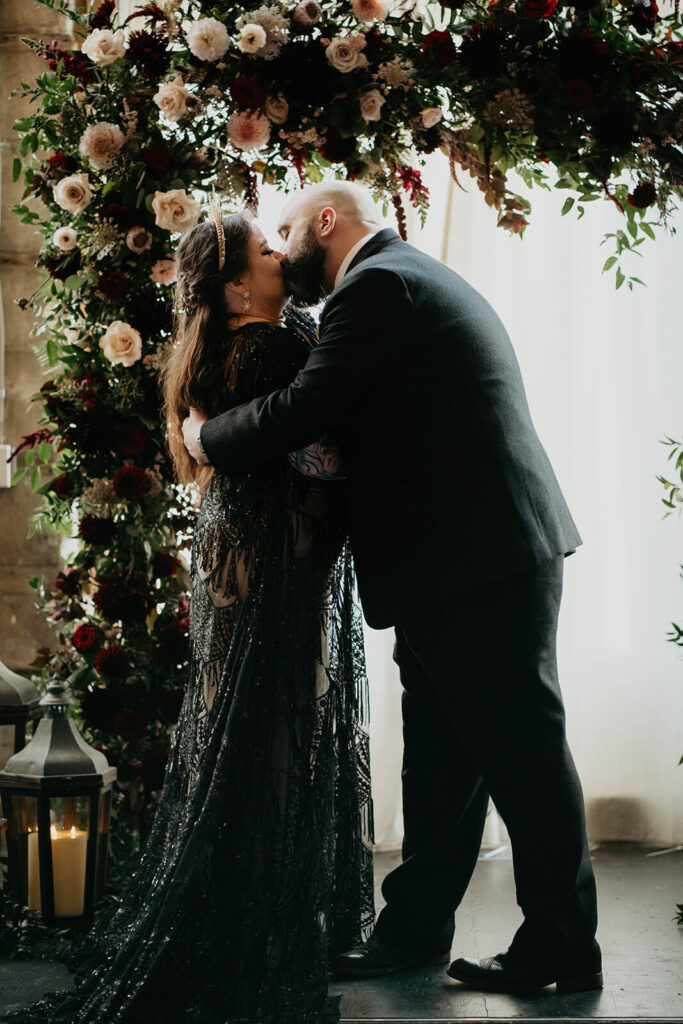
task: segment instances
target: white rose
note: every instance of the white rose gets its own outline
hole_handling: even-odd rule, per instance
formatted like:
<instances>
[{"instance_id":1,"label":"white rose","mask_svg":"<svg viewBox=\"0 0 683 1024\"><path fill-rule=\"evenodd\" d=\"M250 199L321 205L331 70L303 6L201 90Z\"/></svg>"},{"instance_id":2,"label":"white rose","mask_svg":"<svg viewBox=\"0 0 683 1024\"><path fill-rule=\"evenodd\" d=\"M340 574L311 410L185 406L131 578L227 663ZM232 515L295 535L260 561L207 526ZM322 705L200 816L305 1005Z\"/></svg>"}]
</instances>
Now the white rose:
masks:
<instances>
[{"instance_id":1,"label":"white rose","mask_svg":"<svg viewBox=\"0 0 683 1024\"><path fill-rule=\"evenodd\" d=\"M189 49L198 59L205 61L215 61L224 55L229 46L229 36L225 25L221 22L214 18L203 18L193 23L186 32L186 37Z\"/></svg>"},{"instance_id":2,"label":"white rose","mask_svg":"<svg viewBox=\"0 0 683 1024\"><path fill-rule=\"evenodd\" d=\"M245 53L252 54L265 47L267 40L267 35L264 29L261 25L251 23L245 25L240 31L238 42L238 46L241 51Z\"/></svg>"},{"instance_id":3,"label":"white rose","mask_svg":"<svg viewBox=\"0 0 683 1024\"><path fill-rule=\"evenodd\" d=\"M283 96L281 92L276 96L268 96L265 101L265 112L270 121L279 125L284 123L288 115L289 107L287 100Z\"/></svg>"},{"instance_id":4,"label":"white rose","mask_svg":"<svg viewBox=\"0 0 683 1024\"><path fill-rule=\"evenodd\" d=\"M80 173L63 178L54 186L53 193L55 202L63 209L72 214L77 214L83 211L92 199L92 193L90 188L87 174Z\"/></svg>"},{"instance_id":5,"label":"white rose","mask_svg":"<svg viewBox=\"0 0 683 1024\"><path fill-rule=\"evenodd\" d=\"M423 125L426 129L430 129L440 122L442 118L442 113L441 109L437 107L423 109L421 113L421 117Z\"/></svg>"},{"instance_id":6,"label":"white rose","mask_svg":"<svg viewBox=\"0 0 683 1024\"><path fill-rule=\"evenodd\" d=\"M74 249L77 244L77 232L70 226L62 226L55 231L52 241L55 246L64 251L69 251Z\"/></svg>"},{"instance_id":7,"label":"white rose","mask_svg":"<svg viewBox=\"0 0 683 1024\"><path fill-rule=\"evenodd\" d=\"M188 111L187 100L193 95L184 85L183 78L179 75L171 82L167 82L160 86L153 99L166 119L173 122L179 121Z\"/></svg>"},{"instance_id":8,"label":"white rose","mask_svg":"<svg viewBox=\"0 0 683 1024\"><path fill-rule=\"evenodd\" d=\"M100 339L99 346L108 360L113 364L120 364L129 367L141 358L142 340L139 332L126 322L116 320L111 323L104 335Z\"/></svg>"},{"instance_id":9,"label":"white rose","mask_svg":"<svg viewBox=\"0 0 683 1024\"><path fill-rule=\"evenodd\" d=\"M156 219L156 225L172 232L181 232L198 222L201 210L200 203L182 189L174 189L167 192L156 191L152 204Z\"/></svg>"},{"instance_id":10,"label":"white rose","mask_svg":"<svg viewBox=\"0 0 683 1024\"><path fill-rule=\"evenodd\" d=\"M300 24L311 26L317 23L320 19L322 15L322 7L314 0L307 0L298 4L293 13L293 19Z\"/></svg>"},{"instance_id":11,"label":"white rose","mask_svg":"<svg viewBox=\"0 0 683 1024\"><path fill-rule=\"evenodd\" d=\"M153 282L165 285L170 285L176 281L176 266L175 259L172 257L157 260L151 268L150 278Z\"/></svg>"},{"instance_id":12,"label":"white rose","mask_svg":"<svg viewBox=\"0 0 683 1024\"><path fill-rule=\"evenodd\" d=\"M377 20L384 20L387 16L390 4L385 0L351 0L351 6L354 14L358 20L368 23Z\"/></svg>"},{"instance_id":13,"label":"white rose","mask_svg":"<svg viewBox=\"0 0 683 1024\"><path fill-rule=\"evenodd\" d=\"M365 39L360 35L354 35L346 38L340 37L333 38L326 47L326 56L329 63L337 70L342 73L348 73L359 68L367 66L367 58L360 52L365 46Z\"/></svg>"},{"instance_id":14,"label":"white rose","mask_svg":"<svg viewBox=\"0 0 683 1024\"><path fill-rule=\"evenodd\" d=\"M88 36L80 49L96 64L104 66L110 64L124 54L124 34L122 30L112 31L108 29L95 29Z\"/></svg>"},{"instance_id":15,"label":"white rose","mask_svg":"<svg viewBox=\"0 0 683 1024\"><path fill-rule=\"evenodd\" d=\"M373 89L361 94L359 104L362 117L367 122L380 120L381 116L381 108L386 101L378 89Z\"/></svg>"},{"instance_id":16,"label":"white rose","mask_svg":"<svg viewBox=\"0 0 683 1024\"><path fill-rule=\"evenodd\" d=\"M124 135L118 126L112 123L100 122L89 126L82 135L79 145L79 151L82 156L87 158L92 166L99 170L107 169L112 163L124 144Z\"/></svg>"}]
</instances>

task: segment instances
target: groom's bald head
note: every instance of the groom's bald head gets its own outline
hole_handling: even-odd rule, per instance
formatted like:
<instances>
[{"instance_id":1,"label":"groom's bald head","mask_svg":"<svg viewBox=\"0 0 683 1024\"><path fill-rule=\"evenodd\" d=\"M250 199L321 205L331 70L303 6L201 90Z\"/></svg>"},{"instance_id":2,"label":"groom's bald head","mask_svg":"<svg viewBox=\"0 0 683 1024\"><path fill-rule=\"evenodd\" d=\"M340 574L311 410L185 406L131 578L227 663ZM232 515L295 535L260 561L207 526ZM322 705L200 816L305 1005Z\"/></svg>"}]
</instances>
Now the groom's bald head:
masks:
<instances>
[{"instance_id":1,"label":"groom's bald head","mask_svg":"<svg viewBox=\"0 0 683 1024\"><path fill-rule=\"evenodd\" d=\"M343 181L331 181L309 186L291 198L284 208L280 228L294 215L305 218L310 223L325 209L330 208L334 210L338 219L342 219L349 226L358 227L364 225L377 228L381 225L376 207L368 190L355 183Z\"/></svg>"}]
</instances>

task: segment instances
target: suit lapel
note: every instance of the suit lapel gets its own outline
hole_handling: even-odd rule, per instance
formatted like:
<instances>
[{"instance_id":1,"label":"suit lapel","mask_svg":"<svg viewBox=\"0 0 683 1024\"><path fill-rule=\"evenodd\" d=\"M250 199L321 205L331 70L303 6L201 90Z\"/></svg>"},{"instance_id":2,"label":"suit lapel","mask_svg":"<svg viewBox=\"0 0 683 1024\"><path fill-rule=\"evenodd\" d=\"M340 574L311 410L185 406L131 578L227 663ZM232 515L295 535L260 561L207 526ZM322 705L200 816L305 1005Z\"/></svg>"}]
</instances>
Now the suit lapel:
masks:
<instances>
[{"instance_id":1,"label":"suit lapel","mask_svg":"<svg viewBox=\"0 0 683 1024\"><path fill-rule=\"evenodd\" d=\"M401 239L397 232L390 228L385 228L375 233L370 240L365 243L351 261L346 272L347 274L361 262L388 247L401 242Z\"/></svg>"}]
</instances>

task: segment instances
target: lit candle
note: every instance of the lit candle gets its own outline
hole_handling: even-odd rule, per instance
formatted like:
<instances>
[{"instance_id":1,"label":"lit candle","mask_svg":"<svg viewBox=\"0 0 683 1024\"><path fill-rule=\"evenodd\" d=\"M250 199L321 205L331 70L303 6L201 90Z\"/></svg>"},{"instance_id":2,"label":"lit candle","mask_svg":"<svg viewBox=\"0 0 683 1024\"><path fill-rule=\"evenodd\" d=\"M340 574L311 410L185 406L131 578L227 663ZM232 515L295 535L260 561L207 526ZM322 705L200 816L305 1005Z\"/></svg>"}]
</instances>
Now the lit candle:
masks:
<instances>
[{"instance_id":1,"label":"lit candle","mask_svg":"<svg viewBox=\"0 0 683 1024\"><path fill-rule=\"evenodd\" d=\"M55 916L60 917L80 916L83 912L84 903L87 843L87 832L78 830L74 826L69 830L58 831L52 824L50 828L55 909ZM28 834L28 905L30 909L41 910L38 842L38 831L33 831Z\"/></svg>"}]
</instances>

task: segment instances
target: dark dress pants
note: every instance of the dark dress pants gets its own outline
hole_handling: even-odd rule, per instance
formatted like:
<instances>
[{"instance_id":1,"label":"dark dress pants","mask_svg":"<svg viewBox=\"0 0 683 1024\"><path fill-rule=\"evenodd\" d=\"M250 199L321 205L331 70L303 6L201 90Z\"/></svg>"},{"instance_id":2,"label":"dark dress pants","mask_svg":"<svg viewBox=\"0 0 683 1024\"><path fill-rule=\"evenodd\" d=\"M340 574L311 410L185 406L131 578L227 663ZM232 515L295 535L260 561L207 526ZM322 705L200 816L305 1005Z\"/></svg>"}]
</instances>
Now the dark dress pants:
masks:
<instances>
[{"instance_id":1,"label":"dark dress pants","mask_svg":"<svg viewBox=\"0 0 683 1024\"><path fill-rule=\"evenodd\" d=\"M396 627L395 657L401 674L404 742L403 781L404 838L402 863L386 877L381 890L387 902L378 919L375 932L400 949L439 952L449 949L454 933L454 913L465 892L477 860L490 793L511 837L517 898L525 917L509 951L535 963L581 971L600 969L600 950L594 938L597 925L596 889L588 848L581 786L566 739L564 709L557 675L556 634L562 587L563 555L536 567L457 596Z\"/></svg>"}]
</instances>

